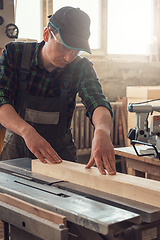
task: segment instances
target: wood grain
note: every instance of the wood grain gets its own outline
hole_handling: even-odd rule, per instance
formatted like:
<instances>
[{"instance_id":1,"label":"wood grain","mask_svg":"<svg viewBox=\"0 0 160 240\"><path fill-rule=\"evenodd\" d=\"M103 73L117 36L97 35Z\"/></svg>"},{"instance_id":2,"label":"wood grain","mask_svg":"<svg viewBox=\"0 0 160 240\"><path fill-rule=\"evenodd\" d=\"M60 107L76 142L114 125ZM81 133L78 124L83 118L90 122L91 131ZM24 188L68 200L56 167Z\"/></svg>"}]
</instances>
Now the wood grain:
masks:
<instances>
[{"instance_id":1,"label":"wood grain","mask_svg":"<svg viewBox=\"0 0 160 240\"><path fill-rule=\"evenodd\" d=\"M142 178L125 174L119 173L115 175L101 175L96 167L92 167L91 169L85 169L85 165L66 161L64 161L60 164L53 164L49 163L45 164L36 159L37 160L32 160L32 171L41 174L60 179L61 180L68 181L76 184L94 189L113 194L117 196L123 197L129 199L148 204L158 207L160 207L160 182L154 180Z\"/></svg>"},{"instance_id":2,"label":"wood grain","mask_svg":"<svg viewBox=\"0 0 160 240\"><path fill-rule=\"evenodd\" d=\"M64 224L66 227L66 217L61 215L39 207L24 201L15 197L11 196L7 194L0 193L0 201L4 202L27 212L35 215L57 224Z\"/></svg>"}]
</instances>

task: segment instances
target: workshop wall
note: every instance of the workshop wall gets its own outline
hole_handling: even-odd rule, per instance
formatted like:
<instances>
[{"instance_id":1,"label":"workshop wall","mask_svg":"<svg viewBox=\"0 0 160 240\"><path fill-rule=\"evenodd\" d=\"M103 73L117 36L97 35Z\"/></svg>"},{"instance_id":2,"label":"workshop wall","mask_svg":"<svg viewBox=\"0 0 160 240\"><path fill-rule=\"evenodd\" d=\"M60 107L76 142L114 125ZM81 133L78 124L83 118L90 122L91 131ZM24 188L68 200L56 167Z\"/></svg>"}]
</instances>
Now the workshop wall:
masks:
<instances>
[{"instance_id":1,"label":"workshop wall","mask_svg":"<svg viewBox=\"0 0 160 240\"><path fill-rule=\"evenodd\" d=\"M118 95L122 98L126 96L126 87L129 86L153 86L160 85L160 63L156 62L109 62L108 60L100 59L94 59L90 58L90 60L94 63L94 67L100 80L104 92L108 99L113 102L117 100Z\"/></svg>"}]
</instances>

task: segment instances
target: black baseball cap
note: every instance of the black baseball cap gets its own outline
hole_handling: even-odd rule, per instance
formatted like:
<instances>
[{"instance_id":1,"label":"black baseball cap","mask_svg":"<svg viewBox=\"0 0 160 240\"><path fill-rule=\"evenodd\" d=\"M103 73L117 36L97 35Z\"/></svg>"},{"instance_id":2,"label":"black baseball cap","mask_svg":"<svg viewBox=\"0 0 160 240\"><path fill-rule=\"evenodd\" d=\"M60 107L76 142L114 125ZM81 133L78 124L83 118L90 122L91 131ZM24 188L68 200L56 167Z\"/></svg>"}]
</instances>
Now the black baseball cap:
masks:
<instances>
[{"instance_id":1,"label":"black baseball cap","mask_svg":"<svg viewBox=\"0 0 160 240\"><path fill-rule=\"evenodd\" d=\"M50 17L49 22L51 26L57 29L60 36L61 40L65 46L74 50L85 51L91 54L91 50L89 45L88 40L90 36L90 19L88 15L83 11L78 8L71 7L69 6L65 6L67 7L63 7L57 11Z\"/></svg>"}]
</instances>

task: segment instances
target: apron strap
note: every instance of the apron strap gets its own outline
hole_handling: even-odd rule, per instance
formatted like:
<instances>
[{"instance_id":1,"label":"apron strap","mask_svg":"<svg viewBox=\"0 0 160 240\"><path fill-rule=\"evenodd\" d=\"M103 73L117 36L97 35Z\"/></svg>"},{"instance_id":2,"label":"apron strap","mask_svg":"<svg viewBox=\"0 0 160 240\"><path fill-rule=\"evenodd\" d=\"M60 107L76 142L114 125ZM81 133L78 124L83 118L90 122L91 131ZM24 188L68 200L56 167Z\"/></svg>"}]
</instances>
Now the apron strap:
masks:
<instances>
[{"instance_id":1,"label":"apron strap","mask_svg":"<svg viewBox=\"0 0 160 240\"><path fill-rule=\"evenodd\" d=\"M73 62L72 62L64 68L63 85L63 86L61 90L61 97L60 101L62 102L59 104L63 106L66 105L66 110L67 108L67 100L66 102L68 94L70 85L72 81L72 67L73 67L78 63L81 58L82 57L77 56L74 60ZM76 157L76 149L75 145L72 140L72 136L71 131L70 134L70 138L71 140L69 141L68 142L67 134L66 132L65 140L64 138L66 145L66 147L72 145L73 145L75 154L74 154ZM63 116L63 118L64 120L67 116L67 112L62 112ZM62 136L62 129L59 129L59 135Z\"/></svg>"},{"instance_id":2,"label":"apron strap","mask_svg":"<svg viewBox=\"0 0 160 240\"><path fill-rule=\"evenodd\" d=\"M30 42L26 42L25 44L24 42L24 47L23 52L21 65L20 72L22 81L26 81L25 80L27 77L30 71L30 65L31 57L32 47L32 43Z\"/></svg>"},{"instance_id":3,"label":"apron strap","mask_svg":"<svg viewBox=\"0 0 160 240\"><path fill-rule=\"evenodd\" d=\"M32 49L32 43L30 42L26 42L25 44L24 42L24 47L23 52L21 65L20 69L21 79L19 83L20 84L19 87L19 91L15 104L15 109L17 112L18 114L20 111L20 105L21 99L25 90L26 90L27 84L27 83L26 79L29 74L30 70L31 55Z\"/></svg>"}]
</instances>

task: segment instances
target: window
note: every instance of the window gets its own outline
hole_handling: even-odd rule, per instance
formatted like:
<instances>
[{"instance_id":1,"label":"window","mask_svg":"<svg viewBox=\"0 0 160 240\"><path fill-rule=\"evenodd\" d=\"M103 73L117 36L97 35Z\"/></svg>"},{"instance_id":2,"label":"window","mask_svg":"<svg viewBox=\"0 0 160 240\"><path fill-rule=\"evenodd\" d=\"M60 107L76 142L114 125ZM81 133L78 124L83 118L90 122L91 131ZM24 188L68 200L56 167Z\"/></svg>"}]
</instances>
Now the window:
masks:
<instances>
[{"instance_id":1,"label":"window","mask_svg":"<svg viewBox=\"0 0 160 240\"><path fill-rule=\"evenodd\" d=\"M151 47L156 38L153 33L153 5L152 7L153 0L83 0L54 0L53 3L53 9L50 7L48 12L53 13L60 8L64 6L68 6L79 7L89 15L91 19L91 36L89 41L93 54L102 56L119 55L123 54L128 55L141 55L145 56L150 54ZM46 11L46 6L51 6L46 4L53 2L51 1L47 0L30 0L26 1L14 0L17 5L16 18L15 22L19 29L19 38L36 39L41 42L42 38L42 32L47 20L46 16L47 12L42 22L43 14L41 9L43 5L43 12Z\"/></svg>"},{"instance_id":2,"label":"window","mask_svg":"<svg viewBox=\"0 0 160 240\"><path fill-rule=\"evenodd\" d=\"M91 19L91 35L89 41L91 48L91 49L95 49L100 48L100 9L100 5L101 1L99 0L77 0L67 0L69 1L63 0L54 0L53 3L53 13L63 6L66 6L79 7L79 8L87 13Z\"/></svg>"},{"instance_id":3,"label":"window","mask_svg":"<svg viewBox=\"0 0 160 240\"><path fill-rule=\"evenodd\" d=\"M107 40L108 46L108 54L137 54L148 55L149 47L151 43L153 34L152 23L153 13L152 0L108 0L108 36Z\"/></svg>"},{"instance_id":4,"label":"window","mask_svg":"<svg viewBox=\"0 0 160 240\"><path fill-rule=\"evenodd\" d=\"M19 33L18 38L34 39L38 41L40 41L42 40L41 21L41 0L30 0L24 1L18 0L14 0L14 1L16 8L15 24L16 24L19 30Z\"/></svg>"}]
</instances>

